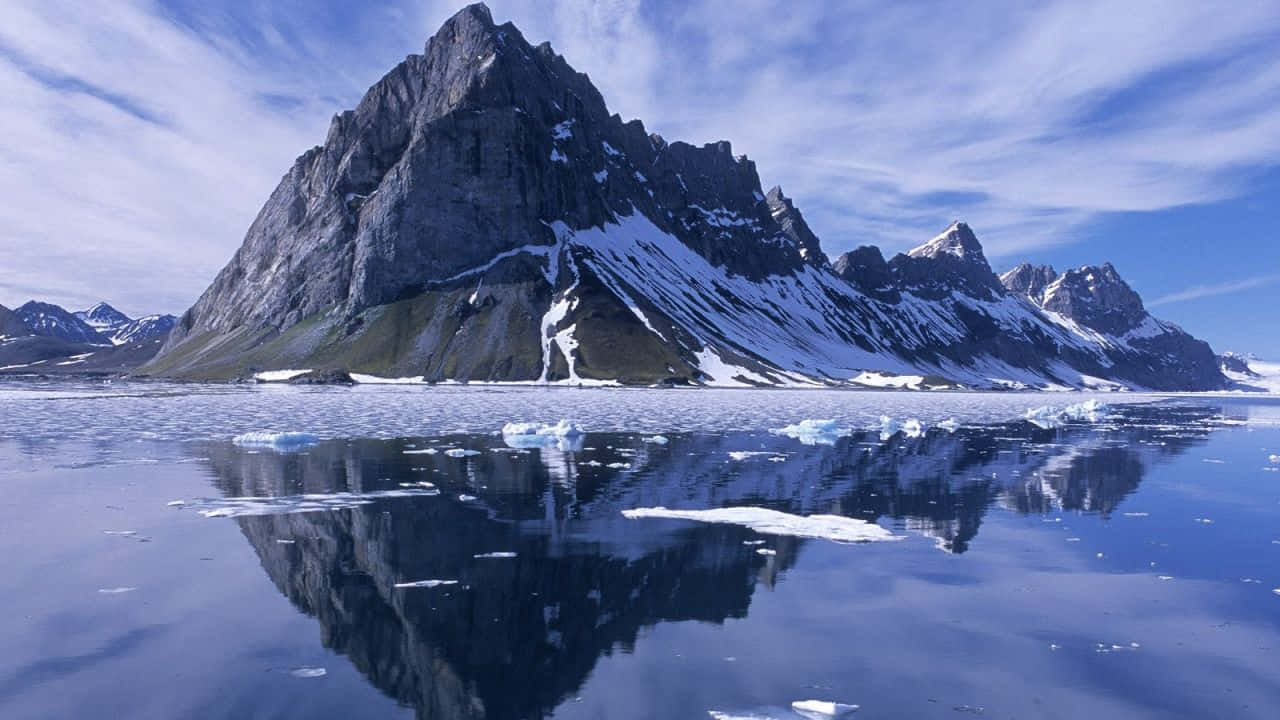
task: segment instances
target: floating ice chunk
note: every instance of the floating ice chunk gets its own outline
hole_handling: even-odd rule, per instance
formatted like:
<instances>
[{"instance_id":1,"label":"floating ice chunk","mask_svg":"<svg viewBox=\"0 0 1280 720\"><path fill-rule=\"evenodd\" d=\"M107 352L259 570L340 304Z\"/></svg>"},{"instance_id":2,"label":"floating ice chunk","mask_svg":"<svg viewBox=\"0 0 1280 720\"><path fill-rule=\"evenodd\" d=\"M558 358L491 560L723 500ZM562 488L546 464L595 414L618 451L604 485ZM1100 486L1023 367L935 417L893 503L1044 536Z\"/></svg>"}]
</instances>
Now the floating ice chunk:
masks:
<instances>
[{"instance_id":1,"label":"floating ice chunk","mask_svg":"<svg viewBox=\"0 0 1280 720\"><path fill-rule=\"evenodd\" d=\"M954 417L952 417L937 424L937 427L948 432L953 433L960 428L960 423L956 421Z\"/></svg>"},{"instance_id":2,"label":"floating ice chunk","mask_svg":"<svg viewBox=\"0 0 1280 720\"><path fill-rule=\"evenodd\" d=\"M401 454L413 455L417 454L428 455L436 455L439 451L435 448L426 448L424 449L406 450Z\"/></svg>"},{"instance_id":3,"label":"floating ice chunk","mask_svg":"<svg viewBox=\"0 0 1280 720\"><path fill-rule=\"evenodd\" d=\"M444 454L451 457L458 458L469 457L482 454L478 451L468 449L452 448L444 451Z\"/></svg>"},{"instance_id":4,"label":"floating ice chunk","mask_svg":"<svg viewBox=\"0 0 1280 720\"><path fill-rule=\"evenodd\" d=\"M315 435L304 432L287 432L255 431L236 436L232 441L235 445L253 447L266 447L280 451L289 451L315 444L319 440Z\"/></svg>"},{"instance_id":5,"label":"floating ice chunk","mask_svg":"<svg viewBox=\"0 0 1280 720\"><path fill-rule=\"evenodd\" d=\"M462 502L470 502L476 500L476 496L467 494L460 494L457 499Z\"/></svg>"},{"instance_id":6,"label":"floating ice chunk","mask_svg":"<svg viewBox=\"0 0 1280 720\"><path fill-rule=\"evenodd\" d=\"M730 713L713 710L709 710L708 715L714 720L777 720L772 716L768 715L748 714Z\"/></svg>"},{"instance_id":7,"label":"floating ice chunk","mask_svg":"<svg viewBox=\"0 0 1280 720\"><path fill-rule=\"evenodd\" d=\"M399 483L399 487L410 488L418 487L427 488L434 488L435 484L427 481L421 481L419 482L407 482Z\"/></svg>"},{"instance_id":8,"label":"floating ice chunk","mask_svg":"<svg viewBox=\"0 0 1280 720\"><path fill-rule=\"evenodd\" d=\"M669 440L667 437L660 435L654 435L654 436L643 438L643 442L653 444L664 445L668 444Z\"/></svg>"},{"instance_id":9,"label":"floating ice chunk","mask_svg":"<svg viewBox=\"0 0 1280 720\"><path fill-rule=\"evenodd\" d=\"M312 372L310 369L283 369L285 370L264 371L253 374L254 379L263 382L285 382L302 375Z\"/></svg>"},{"instance_id":10,"label":"floating ice chunk","mask_svg":"<svg viewBox=\"0 0 1280 720\"><path fill-rule=\"evenodd\" d=\"M743 545L752 546L756 546L765 544L767 542L764 540L746 540L748 541L743 541Z\"/></svg>"},{"instance_id":11,"label":"floating ice chunk","mask_svg":"<svg viewBox=\"0 0 1280 720\"><path fill-rule=\"evenodd\" d=\"M917 438L923 436L925 432L926 426L918 420L913 418L908 420L903 423L902 428L903 433L909 438Z\"/></svg>"},{"instance_id":12,"label":"floating ice chunk","mask_svg":"<svg viewBox=\"0 0 1280 720\"><path fill-rule=\"evenodd\" d=\"M756 550L757 554L764 556L777 556L777 551L773 549L767 548L760 548Z\"/></svg>"},{"instance_id":13,"label":"floating ice chunk","mask_svg":"<svg viewBox=\"0 0 1280 720\"><path fill-rule=\"evenodd\" d=\"M1149 512L1126 512L1122 514L1126 517L1149 517Z\"/></svg>"},{"instance_id":14,"label":"floating ice chunk","mask_svg":"<svg viewBox=\"0 0 1280 720\"><path fill-rule=\"evenodd\" d=\"M318 678L327 675L327 670L322 667L304 667L294 668L291 673L294 677L303 678Z\"/></svg>"},{"instance_id":15,"label":"floating ice chunk","mask_svg":"<svg viewBox=\"0 0 1280 720\"><path fill-rule=\"evenodd\" d=\"M502 429L503 440L510 448L531 448L554 447L563 451L576 451L581 450L586 433L575 423L563 419L554 425L527 422L523 423L507 423Z\"/></svg>"},{"instance_id":16,"label":"floating ice chunk","mask_svg":"<svg viewBox=\"0 0 1280 720\"><path fill-rule=\"evenodd\" d=\"M166 503L166 506L171 507L177 507L185 505L185 500L174 500Z\"/></svg>"},{"instance_id":17,"label":"floating ice chunk","mask_svg":"<svg viewBox=\"0 0 1280 720\"><path fill-rule=\"evenodd\" d=\"M1158 579L1162 581L1170 581L1174 579L1174 577L1169 575L1160 575L1159 574Z\"/></svg>"},{"instance_id":18,"label":"floating ice chunk","mask_svg":"<svg viewBox=\"0 0 1280 720\"><path fill-rule=\"evenodd\" d=\"M859 519L833 515L820 515L800 516L760 507L738 507L698 510L670 510L664 507L623 510L622 515L630 519L655 518L690 520L699 522L742 525L763 534L816 538L852 543L903 539L876 524Z\"/></svg>"},{"instance_id":19,"label":"floating ice chunk","mask_svg":"<svg viewBox=\"0 0 1280 720\"><path fill-rule=\"evenodd\" d=\"M474 559L498 559L513 558L517 557L517 553L508 551L495 551L497 552L491 552L472 555Z\"/></svg>"},{"instance_id":20,"label":"floating ice chunk","mask_svg":"<svg viewBox=\"0 0 1280 720\"><path fill-rule=\"evenodd\" d=\"M605 466L612 469L631 469L631 463L621 462L614 462L610 463Z\"/></svg>"},{"instance_id":21,"label":"floating ice chunk","mask_svg":"<svg viewBox=\"0 0 1280 720\"><path fill-rule=\"evenodd\" d=\"M1212 524L1213 520L1209 518L1198 517L1194 519L1195 522L1203 524Z\"/></svg>"},{"instance_id":22,"label":"floating ice chunk","mask_svg":"<svg viewBox=\"0 0 1280 720\"><path fill-rule=\"evenodd\" d=\"M101 594L119 594L131 592L137 589L134 587L125 587L100 588L97 592Z\"/></svg>"},{"instance_id":23,"label":"floating ice chunk","mask_svg":"<svg viewBox=\"0 0 1280 720\"><path fill-rule=\"evenodd\" d=\"M810 419L805 419L797 423L770 431L775 434L796 439L806 445L834 445L839 438L851 435L851 430L847 428L840 428L836 420Z\"/></svg>"},{"instance_id":24,"label":"floating ice chunk","mask_svg":"<svg viewBox=\"0 0 1280 720\"><path fill-rule=\"evenodd\" d=\"M1093 422L1099 422L1110 410L1109 406L1096 399L1091 399L1080 403L1069 405L1062 410L1062 415L1071 420Z\"/></svg>"},{"instance_id":25,"label":"floating ice chunk","mask_svg":"<svg viewBox=\"0 0 1280 720\"><path fill-rule=\"evenodd\" d=\"M1273 593L1277 595L1280 595L1280 588L1275 588L1274 590L1273 588Z\"/></svg>"},{"instance_id":26,"label":"floating ice chunk","mask_svg":"<svg viewBox=\"0 0 1280 720\"><path fill-rule=\"evenodd\" d=\"M107 535L122 536L132 536L137 534L137 531L133 530L104 530L103 533Z\"/></svg>"},{"instance_id":27,"label":"floating ice chunk","mask_svg":"<svg viewBox=\"0 0 1280 720\"><path fill-rule=\"evenodd\" d=\"M296 544L296 541L292 539L276 539L276 543L279 544L291 545Z\"/></svg>"},{"instance_id":28,"label":"floating ice chunk","mask_svg":"<svg viewBox=\"0 0 1280 720\"><path fill-rule=\"evenodd\" d=\"M826 720L830 718L840 718L845 717L857 711L860 707L855 704L848 704L829 701L813 700L792 701L791 706L794 711L808 718L819 720Z\"/></svg>"},{"instance_id":29,"label":"floating ice chunk","mask_svg":"<svg viewBox=\"0 0 1280 720\"><path fill-rule=\"evenodd\" d=\"M396 583L392 586L398 589L421 588L434 588L440 586L454 585L458 584L458 580L427 579L429 580L412 581L408 582Z\"/></svg>"},{"instance_id":30,"label":"floating ice chunk","mask_svg":"<svg viewBox=\"0 0 1280 720\"><path fill-rule=\"evenodd\" d=\"M1271 454L1269 457L1269 462L1276 464L1280 464L1280 455L1275 454Z\"/></svg>"}]
</instances>

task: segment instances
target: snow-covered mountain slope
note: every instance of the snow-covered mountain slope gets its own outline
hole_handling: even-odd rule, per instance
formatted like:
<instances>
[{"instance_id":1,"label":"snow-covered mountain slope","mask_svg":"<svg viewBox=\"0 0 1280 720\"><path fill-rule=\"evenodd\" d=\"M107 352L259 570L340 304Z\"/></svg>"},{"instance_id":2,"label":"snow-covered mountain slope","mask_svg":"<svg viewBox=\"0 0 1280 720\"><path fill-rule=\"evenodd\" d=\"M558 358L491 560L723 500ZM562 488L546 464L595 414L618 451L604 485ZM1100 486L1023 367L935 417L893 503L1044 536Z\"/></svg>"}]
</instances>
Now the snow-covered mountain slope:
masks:
<instances>
[{"instance_id":1,"label":"snow-covered mountain slope","mask_svg":"<svg viewBox=\"0 0 1280 720\"><path fill-rule=\"evenodd\" d=\"M1280 393L1280 363L1266 361L1253 356L1230 352L1226 352L1219 358L1222 371L1231 383L1228 389L1249 392Z\"/></svg>"},{"instance_id":2,"label":"snow-covered mountain slope","mask_svg":"<svg viewBox=\"0 0 1280 720\"><path fill-rule=\"evenodd\" d=\"M31 301L14 313L0 306L0 372L7 374L117 373L129 371L150 360L157 353L176 321L172 315L157 315L131 320L103 302L86 311L71 313L56 305Z\"/></svg>"},{"instance_id":3,"label":"snow-covered mountain slope","mask_svg":"<svg viewBox=\"0 0 1280 720\"><path fill-rule=\"evenodd\" d=\"M181 320L146 373L215 380L270 369L310 367L433 380L733 384L841 384L899 374L922 379L902 386L1006 388L1107 387L1209 389L1225 383L1208 346L1151 319L1118 333L1072 305L1050 304L1006 288L990 269L974 231L958 222L918 249L887 261L872 247L829 261L793 201L777 187L765 195L753 163L723 142L697 147L646 133L643 124L610 114L599 92L546 44L532 47L512 24L496 25L483 5L472 5L451 18L427 44L372 87L355 110L336 116L324 144L303 154L271 195L233 259Z\"/></svg>"},{"instance_id":4,"label":"snow-covered mountain slope","mask_svg":"<svg viewBox=\"0 0 1280 720\"><path fill-rule=\"evenodd\" d=\"M75 343L93 345L111 345L110 341L82 319L59 306L32 300L18 308L15 312L30 331L35 334Z\"/></svg>"},{"instance_id":5,"label":"snow-covered mountain slope","mask_svg":"<svg viewBox=\"0 0 1280 720\"><path fill-rule=\"evenodd\" d=\"M104 336L111 337L119 329L133 321L129 317L105 302L100 302L85 310L72 313L77 317Z\"/></svg>"},{"instance_id":6,"label":"snow-covered mountain slope","mask_svg":"<svg viewBox=\"0 0 1280 720\"><path fill-rule=\"evenodd\" d=\"M176 316L165 314L159 315L150 315L130 321L115 329L111 336L112 342L117 345L122 345L135 342L160 339L165 339L177 322Z\"/></svg>"}]
</instances>

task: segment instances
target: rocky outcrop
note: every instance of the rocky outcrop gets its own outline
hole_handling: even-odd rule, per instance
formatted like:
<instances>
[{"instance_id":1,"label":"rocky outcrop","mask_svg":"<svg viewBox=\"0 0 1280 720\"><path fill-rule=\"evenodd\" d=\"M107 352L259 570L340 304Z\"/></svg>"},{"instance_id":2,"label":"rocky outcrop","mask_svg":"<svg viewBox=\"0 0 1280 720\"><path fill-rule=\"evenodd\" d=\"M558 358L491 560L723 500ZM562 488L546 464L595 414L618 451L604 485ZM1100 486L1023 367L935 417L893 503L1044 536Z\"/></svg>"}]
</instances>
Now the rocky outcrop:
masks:
<instances>
[{"instance_id":1,"label":"rocky outcrop","mask_svg":"<svg viewBox=\"0 0 1280 720\"><path fill-rule=\"evenodd\" d=\"M755 165L723 141L698 147L665 139L609 112L597 89L546 44L532 47L512 24L496 25L484 5L469 6L450 19L429 42L374 85L354 110L335 116L324 143L299 157L252 224L240 249L177 326L145 373L212 380L243 376L251 369L304 367L446 380L727 384L731 385L840 384L867 370L935 376L969 387L1085 386L1096 377L1135 387L1202 389L1221 383L1209 375L1170 372L1152 357L1150 369L1115 364L1113 354L1140 351L1081 334L1036 303L1004 287L988 265L974 231L960 222L919 248L885 263L877 250L861 249L830 264L796 205L777 188L764 195Z\"/></svg>"},{"instance_id":2,"label":"rocky outcrop","mask_svg":"<svg viewBox=\"0 0 1280 720\"><path fill-rule=\"evenodd\" d=\"M32 333L72 343L88 345L111 345L109 340L80 318L57 305L32 300L18 308L15 313Z\"/></svg>"}]
</instances>

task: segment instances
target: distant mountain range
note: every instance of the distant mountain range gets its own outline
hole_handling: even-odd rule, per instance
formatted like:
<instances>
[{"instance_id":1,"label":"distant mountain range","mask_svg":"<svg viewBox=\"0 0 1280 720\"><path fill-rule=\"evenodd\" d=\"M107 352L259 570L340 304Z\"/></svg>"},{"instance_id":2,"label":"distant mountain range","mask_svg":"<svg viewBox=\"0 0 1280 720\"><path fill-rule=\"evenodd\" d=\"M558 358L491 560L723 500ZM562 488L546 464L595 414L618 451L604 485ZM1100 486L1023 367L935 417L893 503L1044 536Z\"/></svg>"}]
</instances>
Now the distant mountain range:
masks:
<instances>
[{"instance_id":1,"label":"distant mountain range","mask_svg":"<svg viewBox=\"0 0 1280 720\"><path fill-rule=\"evenodd\" d=\"M411 55L372 87L355 109L335 116L325 142L300 156L263 207L240 248L142 373L219 380L286 368L330 369L440 381L539 381L735 385L828 385L884 387L1218 389L1228 383L1210 346L1146 312L1141 300L1109 264L1065 271L1023 265L999 278L992 272L974 231L959 221L922 246L887 261L876 247L862 247L830 261L797 206L778 187L764 193L754 164L722 142L697 147L648 133L641 122L610 114L598 90L546 44L532 47L512 24L496 25L484 5L471 5L450 18L419 55Z\"/></svg>"},{"instance_id":2,"label":"distant mountain range","mask_svg":"<svg viewBox=\"0 0 1280 720\"><path fill-rule=\"evenodd\" d=\"M178 319L172 315L154 315L132 319L104 302L85 310L72 313L57 305L32 300L13 311L0 305L0 372L15 373L122 372L134 369L154 356Z\"/></svg>"}]
</instances>

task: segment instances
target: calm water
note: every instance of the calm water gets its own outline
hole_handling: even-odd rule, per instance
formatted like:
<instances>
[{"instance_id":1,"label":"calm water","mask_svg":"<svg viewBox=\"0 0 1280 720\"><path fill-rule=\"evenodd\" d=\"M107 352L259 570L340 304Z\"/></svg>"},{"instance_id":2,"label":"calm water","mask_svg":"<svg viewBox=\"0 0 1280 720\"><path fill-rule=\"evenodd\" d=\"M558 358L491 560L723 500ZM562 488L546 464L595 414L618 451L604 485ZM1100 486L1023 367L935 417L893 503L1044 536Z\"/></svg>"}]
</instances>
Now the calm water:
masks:
<instances>
[{"instance_id":1,"label":"calm water","mask_svg":"<svg viewBox=\"0 0 1280 720\"><path fill-rule=\"evenodd\" d=\"M402 388L363 391L11 385L0 388L0 606L0 718L250 718L254 717L589 718L799 718L790 703L813 698L860 705L865 718L1275 718L1280 712L1280 461L1280 403L1183 398L1113 406L1106 419L1044 428L1017 418L1029 407L1081 397L777 392L588 392ZM796 515L829 514L875 523L903 539L855 544L758 532L742 525L623 516L624 509L755 507ZM513 448L496 431L507 420L555 421L563 416L582 420L588 436L561 447ZM806 417L839 417L855 432L816 446L767 431ZM268 428L315 431L319 442L287 451L233 444L233 434ZM959 419L961 429L881 436L874 419L886 411L898 418Z\"/></svg>"}]
</instances>

